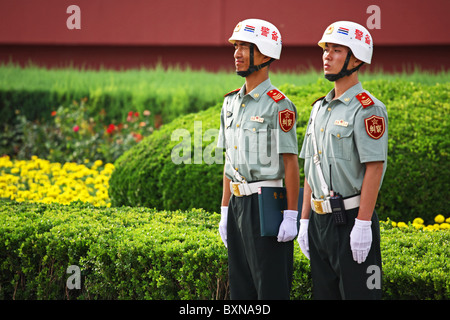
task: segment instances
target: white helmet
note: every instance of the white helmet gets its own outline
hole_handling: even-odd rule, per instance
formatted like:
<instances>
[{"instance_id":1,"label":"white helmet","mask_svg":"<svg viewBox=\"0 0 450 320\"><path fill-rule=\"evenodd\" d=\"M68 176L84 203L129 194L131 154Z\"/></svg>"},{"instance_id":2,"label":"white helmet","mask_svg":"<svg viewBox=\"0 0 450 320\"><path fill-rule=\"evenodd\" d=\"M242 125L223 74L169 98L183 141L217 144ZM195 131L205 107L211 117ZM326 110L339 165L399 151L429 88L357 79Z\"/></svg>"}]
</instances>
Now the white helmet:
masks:
<instances>
[{"instance_id":1,"label":"white helmet","mask_svg":"<svg viewBox=\"0 0 450 320\"><path fill-rule=\"evenodd\" d=\"M279 60L280 58L282 46L281 35L278 29L272 24L266 21L259 19L248 19L238 23L236 26L232 35L229 39L229 42L234 44L235 41L242 41L255 44L263 55Z\"/></svg>"},{"instance_id":2,"label":"white helmet","mask_svg":"<svg viewBox=\"0 0 450 320\"><path fill-rule=\"evenodd\" d=\"M373 52L373 40L368 30L360 24L348 21L339 21L330 25L325 31L321 39L317 44L323 48L325 48L325 43L334 43L349 47L356 58L370 65Z\"/></svg>"}]
</instances>

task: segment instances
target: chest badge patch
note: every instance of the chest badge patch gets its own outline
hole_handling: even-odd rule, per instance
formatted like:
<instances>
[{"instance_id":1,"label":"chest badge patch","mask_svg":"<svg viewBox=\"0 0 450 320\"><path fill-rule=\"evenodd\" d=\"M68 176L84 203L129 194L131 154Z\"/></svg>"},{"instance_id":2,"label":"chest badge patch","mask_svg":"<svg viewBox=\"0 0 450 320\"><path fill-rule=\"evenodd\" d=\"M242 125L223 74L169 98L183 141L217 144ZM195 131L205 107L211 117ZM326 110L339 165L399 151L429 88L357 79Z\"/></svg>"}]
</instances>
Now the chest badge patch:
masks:
<instances>
[{"instance_id":1,"label":"chest badge patch","mask_svg":"<svg viewBox=\"0 0 450 320\"><path fill-rule=\"evenodd\" d=\"M257 122L262 123L264 122L264 118L257 116L251 116L250 120L253 121Z\"/></svg>"},{"instance_id":2,"label":"chest badge patch","mask_svg":"<svg viewBox=\"0 0 450 320\"><path fill-rule=\"evenodd\" d=\"M343 120L335 120L334 125L346 127L348 127L348 122Z\"/></svg>"},{"instance_id":3,"label":"chest badge patch","mask_svg":"<svg viewBox=\"0 0 450 320\"><path fill-rule=\"evenodd\" d=\"M286 109L282 111L279 111L278 115L280 128L285 132L289 132L293 127L295 123L295 112L288 109Z\"/></svg>"},{"instance_id":4,"label":"chest badge patch","mask_svg":"<svg viewBox=\"0 0 450 320\"><path fill-rule=\"evenodd\" d=\"M365 124L365 128L367 133L371 138L376 139L376 140L381 138L382 137L384 133L386 128L385 123L385 118L374 115L370 116L372 117L367 118L364 120Z\"/></svg>"}]
</instances>

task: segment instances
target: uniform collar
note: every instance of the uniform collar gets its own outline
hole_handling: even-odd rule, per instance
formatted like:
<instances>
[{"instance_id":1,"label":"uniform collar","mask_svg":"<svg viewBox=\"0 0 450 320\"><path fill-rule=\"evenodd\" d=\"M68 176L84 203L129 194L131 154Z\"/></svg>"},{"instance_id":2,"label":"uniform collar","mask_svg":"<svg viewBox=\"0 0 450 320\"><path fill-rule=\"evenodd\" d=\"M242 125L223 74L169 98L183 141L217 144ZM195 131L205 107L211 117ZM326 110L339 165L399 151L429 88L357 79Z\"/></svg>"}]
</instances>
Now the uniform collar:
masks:
<instances>
[{"instance_id":1,"label":"uniform collar","mask_svg":"<svg viewBox=\"0 0 450 320\"><path fill-rule=\"evenodd\" d=\"M362 84L359 82L350 88L343 94L336 100L338 100L346 105L348 105L355 96L359 93L363 91ZM325 100L329 103L331 102L335 95L335 90L334 88L326 95Z\"/></svg>"},{"instance_id":2,"label":"uniform collar","mask_svg":"<svg viewBox=\"0 0 450 320\"><path fill-rule=\"evenodd\" d=\"M269 78L262 82L247 95L251 97L256 101L258 101L264 93L268 91L272 86L270 79ZM245 86L244 84L239 92L239 95L241 98L245 96Z\"/></svg>"}]
</instances>

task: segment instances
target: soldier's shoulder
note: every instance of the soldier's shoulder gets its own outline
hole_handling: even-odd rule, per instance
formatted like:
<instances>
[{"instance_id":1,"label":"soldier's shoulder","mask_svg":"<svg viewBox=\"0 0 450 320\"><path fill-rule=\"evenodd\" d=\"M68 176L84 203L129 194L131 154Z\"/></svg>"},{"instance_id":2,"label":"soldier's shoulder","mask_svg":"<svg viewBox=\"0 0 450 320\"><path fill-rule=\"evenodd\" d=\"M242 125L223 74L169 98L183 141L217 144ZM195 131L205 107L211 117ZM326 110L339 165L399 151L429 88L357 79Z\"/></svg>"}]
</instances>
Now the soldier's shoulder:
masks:
<instances>
[{"instance_id":1,"label":"soldier's shoulder","mask_svg":"<svg viewBox=\"0 0 450 320\"><path fill-rule=\"evenodd\" d=\"M385 108L385 106L380 100L375 97L369 92L365 90L361 92L357 94L356 93L355 99L356 97L356 102L364 109L368 108L379 107Z\"/></svg>"},{"instance_id":2,"label":"soldier's shoulder","mask_svg":"<svg viewBox=\"0 0 450 320\"><path fill-rule=\"evenodd\" d=\"M310 105L313 106L319 101L323 100L325 97L326 96L322 96L320 97L313 101L314 102Z\"/></svg>"},{"instance_id":3,"label":"soldier's shoulder","mask_svg":"<svg viewBox=\"0 0 450 320\"><path fill-rule=\"evenodd\" d=\"M224 97L230 96L235 94L240 91L241 88L237 88L237 89L231 91L225 94Z\"/></svg>"}]
</instances>

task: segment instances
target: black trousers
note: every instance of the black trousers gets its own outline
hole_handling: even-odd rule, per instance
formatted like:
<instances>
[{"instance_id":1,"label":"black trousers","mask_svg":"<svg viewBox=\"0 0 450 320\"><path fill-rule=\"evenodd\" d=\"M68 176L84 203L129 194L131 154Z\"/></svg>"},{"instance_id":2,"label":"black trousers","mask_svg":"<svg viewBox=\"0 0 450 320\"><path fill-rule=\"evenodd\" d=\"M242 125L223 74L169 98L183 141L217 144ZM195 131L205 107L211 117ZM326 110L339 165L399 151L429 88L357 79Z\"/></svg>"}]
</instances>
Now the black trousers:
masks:
<instances>
[{"instance_id":1,"label":"black trousers","mask_svg":"<svg viewBox=\"0 0 450 320\"><path fill-rule=\"evenodd\" d=\"M310 260L313 290L313 299L381 299L382 267L380 245L380 233L378 215L374 212L372 218L372 245L366 261L360 264L353 260L350 244L350 235L358 212L358 208L346 211L348 219L347 224L342 226L335 225L331 214L319 215L312 210L308 229L310 252Z\"/></svg>"},{"instance_id":2,"label":"black trousers","mask_svg":"<svg viewBox=\"0 0 450 320\"><path fill-rule=\"evenodd\" d=\"M278 242L276 237L260 237L260 227L258 193L250 196L238 197L232 196L229 203L227 233L230 291L230 299L265 299L270 300L289 299L293 272L293 241L285 242Z\"/></svg>"}]
</instances>

